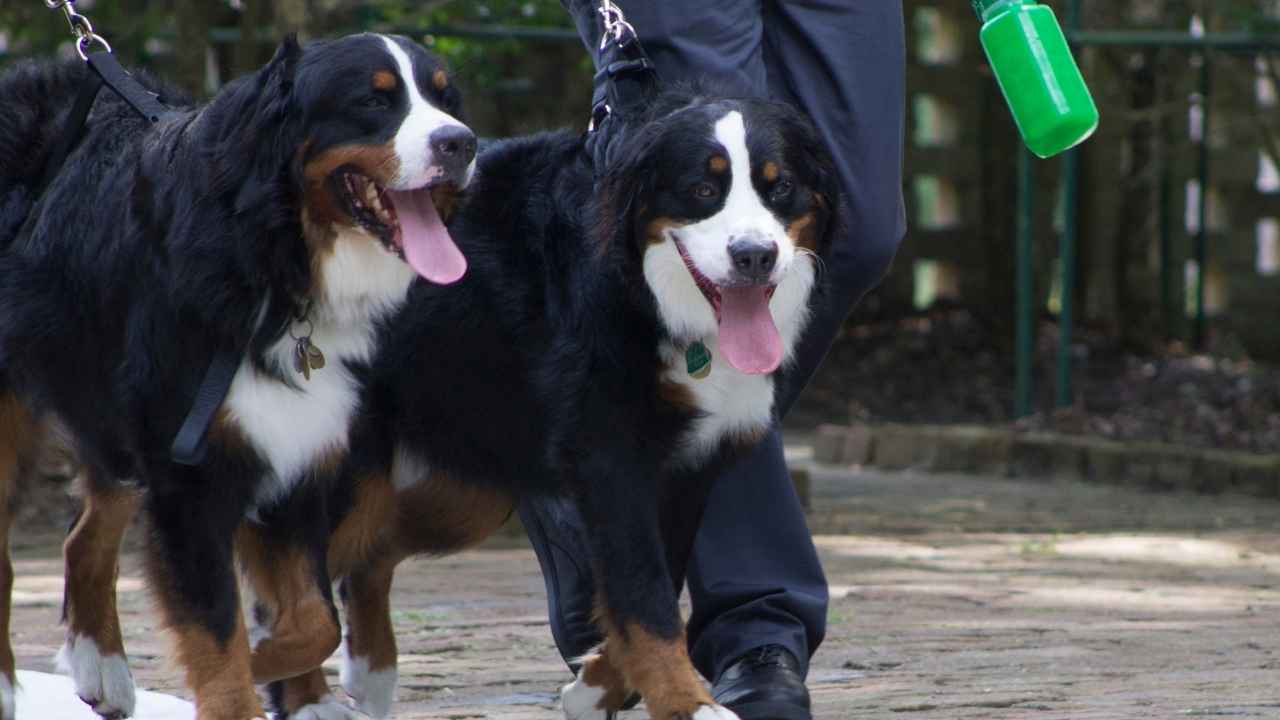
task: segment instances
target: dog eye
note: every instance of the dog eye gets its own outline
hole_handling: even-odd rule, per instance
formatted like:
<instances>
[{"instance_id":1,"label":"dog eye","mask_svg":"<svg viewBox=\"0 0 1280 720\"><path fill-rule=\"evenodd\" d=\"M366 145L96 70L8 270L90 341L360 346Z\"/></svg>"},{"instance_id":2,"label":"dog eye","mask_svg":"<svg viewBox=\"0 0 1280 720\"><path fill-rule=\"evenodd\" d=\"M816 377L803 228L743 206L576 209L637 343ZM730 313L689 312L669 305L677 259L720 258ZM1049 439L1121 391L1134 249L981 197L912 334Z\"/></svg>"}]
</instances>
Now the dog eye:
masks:
<instances>
[{"instance_id":1,"label":"dog eye","mask_svg":"<svg viewBox=\"0 0 1280 720\"><path fill-rule=\"evenodd\" d=\"M770 195L773 200L782 200L790 196L793 190L793 184L786 180L778 180L770 191Z\"/></svg>"},{"instance_id":2,"label":"dog eye","mask_svg":"<svg viewBox=\"0 0 1280 720\"><path fill-rule=\"evenodd\" d=\"M377 95L371 95L364 98L359 102L360 107L379 110L391 107L390 99L383 95L379 94Z\"/></svg>"},{"instance_id":3,"label":"dog eye","mask_svg":"<svg viewBox=\"0 0 1280 720\"><path fill-rule=\"evenodd\" d=\"M695 197L706 200L714 198L719 194L719 190L713 183L703 181L694 186L692 192Z\"/></svg>"}]
</instances>

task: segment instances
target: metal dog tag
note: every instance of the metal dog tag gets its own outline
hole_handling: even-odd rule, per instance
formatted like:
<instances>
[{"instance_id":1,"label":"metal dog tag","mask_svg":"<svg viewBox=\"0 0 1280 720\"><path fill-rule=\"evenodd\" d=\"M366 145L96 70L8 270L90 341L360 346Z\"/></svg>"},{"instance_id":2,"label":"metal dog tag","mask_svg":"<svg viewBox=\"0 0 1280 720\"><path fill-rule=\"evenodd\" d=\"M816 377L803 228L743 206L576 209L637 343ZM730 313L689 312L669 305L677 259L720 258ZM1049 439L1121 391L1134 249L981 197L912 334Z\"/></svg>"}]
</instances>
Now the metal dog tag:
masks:
<instances>
[{"instance_id":1,"label":"metal dog tag","mask_svg":"<svg viewBox=\"0 0 1280 720\"><path fill-rule=\"evenodd\" d=\"M322 369L325 365L325 359L323 353L311 341L309 335L298 339L295 347L294 366L296 371L303 375L306 380L310 380L312 370Z\"/></svg>"},{"instance_id":2,"label":"metal dog tag","mask_svg":"<svg viewBox=\"0 0 1280 720\"><path fill-rule=\"evenodd\" d=\"M696 379L703 379L710 375L711 369L711 353L701 341L695 341L686 349L686 362L688 375Z\"/></svg>"}]
</instances>

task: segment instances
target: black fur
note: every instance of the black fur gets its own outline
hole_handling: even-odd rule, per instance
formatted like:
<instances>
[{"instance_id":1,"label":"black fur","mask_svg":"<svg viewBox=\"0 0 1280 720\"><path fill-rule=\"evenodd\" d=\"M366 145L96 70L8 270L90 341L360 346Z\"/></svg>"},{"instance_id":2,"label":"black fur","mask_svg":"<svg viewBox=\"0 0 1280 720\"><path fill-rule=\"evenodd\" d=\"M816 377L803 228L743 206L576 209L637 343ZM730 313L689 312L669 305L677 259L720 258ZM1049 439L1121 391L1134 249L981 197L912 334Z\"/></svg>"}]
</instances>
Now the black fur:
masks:
<instances>
[{"instance_id":1,"label":"black fur","mask_svg":"<svg viewBox=\"0 0 1280 720\"><path fill-rule=\"evenodd\" d=\"M262 323L251 358L263 368L266 345L283 335L287 317L308 304L317 284L313 244L301 216L314 200L303 175L309 159L336 147L388 143L405 117L407 97L371 86L374 72L396 66L381 37L365 35L301 46L289 38L262 70L230 83L202 108L182 105L154 126L139 118L108 90L101 93L73 151L48 189L37 186L57 131L87 71L81 62L24 64L0 76L0 303L0 392L11 386L35 409L54 411L71 430L82 462L107 478L137 480L147 487L146 504L153 535L149 565L174 622L198 622L223 643L232 635L238 616L231 539L270 472L265 459L233 431L212 437L207 461L194 468L169 462L169 447L214 352L244 347ZM313 525L284 539L308 544L325 591L323 503L311 505L331 471L314 469L317 488L300 492ZM423 86L439 63L407 40L399 39ZM455 90L445 88L429 99L448 111L458 103ZM170 99L179 95L140 75L143 85Z\"/></svg>"},{"instance_id":2,"label":"black fur","mask_svg":"<svg viewBox=\"0 0 1280 720\"><path fill-rule=\"evenodd\" d=\"M497 143L482 152L477 179L450 229L469 259L469 274L457 285L442 289L418 283L387 337L367 402L370 423L357 462L386 462L391 442L425 459L432 469L469 482L490 484L513 493L568 493L577 498L587 522L608 619L618 628L634 622L667 639L681 631L676 597L711 477L743 449L737 440L726 438L718 454L691 470L672 466L681 441L701 409L674 402L662 391L659 345L669 339L642 271L645 223L658 216L701 218L720 208L689 199L683 188L706 173L705 151L714 121L735 108L747 116L750 146L786 164L798 189L791 203L773 209L784 220L801 214L819 193L828 201L818 220L824 248L839 225L840 191L831 164L809 123L786 106L754 100L709 97L678 89L656 99L648 115L638 119L598 184L581 138L563 132Z\"/></svg>"}]
</instances>

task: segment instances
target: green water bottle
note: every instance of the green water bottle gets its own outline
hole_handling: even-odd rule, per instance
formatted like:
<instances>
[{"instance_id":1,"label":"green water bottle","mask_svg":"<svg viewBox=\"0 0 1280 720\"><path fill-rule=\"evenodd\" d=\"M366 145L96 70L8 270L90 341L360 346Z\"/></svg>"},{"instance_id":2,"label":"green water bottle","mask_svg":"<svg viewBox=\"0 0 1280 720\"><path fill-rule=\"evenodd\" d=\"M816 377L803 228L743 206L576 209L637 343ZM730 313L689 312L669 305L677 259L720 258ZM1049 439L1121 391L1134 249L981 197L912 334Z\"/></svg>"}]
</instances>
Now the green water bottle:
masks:
<instances>
[{"instance_id":1,"label":"green water bottle","mask_svg":"<svg viewBox=\"0 0 1280 720\"><path fill-rule=\"evenodd\" d=\"M1052 9L1031 0L971 0L975 10L984 24L980 34L981 42L1023 139L1032 152L1042 158L1053 156L1082 142L1094 132L1099 120L1099 114Z\"/></svg>"}]
</instances>

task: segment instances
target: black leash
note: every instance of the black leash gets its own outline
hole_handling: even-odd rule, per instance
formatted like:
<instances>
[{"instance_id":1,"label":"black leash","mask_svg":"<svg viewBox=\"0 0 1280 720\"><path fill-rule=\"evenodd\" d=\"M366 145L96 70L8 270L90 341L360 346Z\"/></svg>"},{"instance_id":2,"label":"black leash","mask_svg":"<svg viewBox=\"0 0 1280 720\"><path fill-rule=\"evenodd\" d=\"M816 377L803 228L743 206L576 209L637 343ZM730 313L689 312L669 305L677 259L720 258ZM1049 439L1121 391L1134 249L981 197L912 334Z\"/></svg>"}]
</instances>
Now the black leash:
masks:
<instances>
[{"instance_id":1,"label":"black leash","mask_svg":"<svg viewBox=\"0 0 1280 720\"><path fill-rule=\"evenodd\" d=\"M599 69L595 75L592 103L592 117L588 128L587 147L592 157L597 176L608 167L611 156L610 149L617 146L620 135L616 127L643 111L658 91L659 77L655 67L647 56L632 25L626 19L621 9L612 0L602 0L596 10L601 22L601 40L597 50L596 65Z\"/></svg>"},{"instance_id":2,"label":"black leash","mask_svg":"<svg viewBox=\"0 0 1280 720\"><path fill-rule=\"evenodd\" d=\"M46 164L41 183L41 191L50 185L77 144L94 103L105 85L142 118L153 124L174 111L163 104L158 96L145 88L120 65L107 41L95 32L89 19L75 11L74 0L43 0L48 8L62 10L76 38L76 50L91 72L83 83ZM194 401L171 445L170 456L173 461L185 465L199 465L207 453L207 433L217 412L229 391L236 372L253 341L252 337L243 347L215 352L198 388ZM89 50L94 43L100 45L103 51L90 54Z\"/></svg>"}]
</instances>

